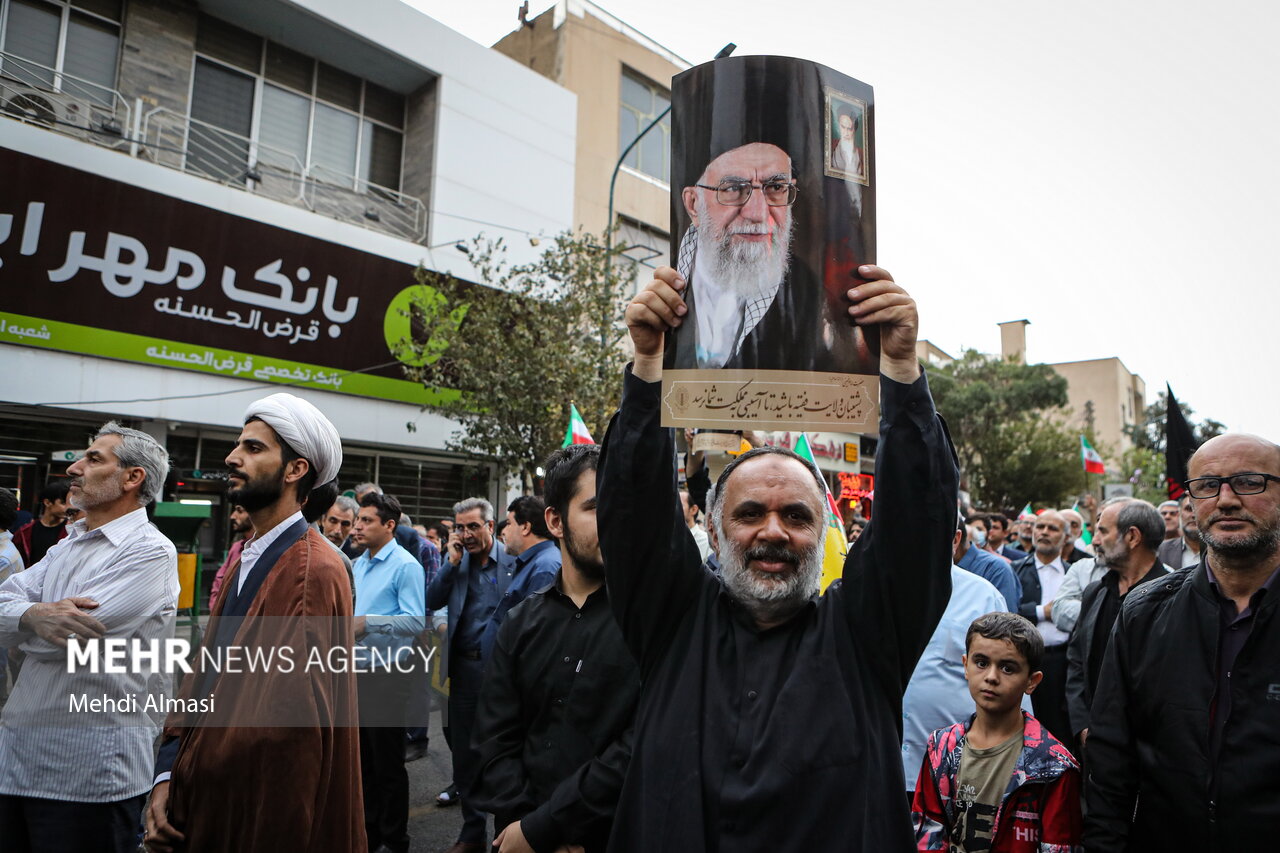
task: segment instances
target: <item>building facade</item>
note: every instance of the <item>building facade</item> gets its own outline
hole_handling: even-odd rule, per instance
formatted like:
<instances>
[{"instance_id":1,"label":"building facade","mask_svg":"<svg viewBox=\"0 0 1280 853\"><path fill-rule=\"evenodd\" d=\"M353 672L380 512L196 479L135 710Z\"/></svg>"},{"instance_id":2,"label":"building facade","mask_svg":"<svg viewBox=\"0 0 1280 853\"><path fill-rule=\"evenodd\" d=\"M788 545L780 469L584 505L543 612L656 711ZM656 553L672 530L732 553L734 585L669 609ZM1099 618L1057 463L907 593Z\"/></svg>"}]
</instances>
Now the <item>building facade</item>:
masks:
<instances>
[{"instance_id":1,"label":"building facade","mask_svg":"<svg viewBox=\"0 0 1280 853\"><path fill-rule=\"evenodd\" d=\"M625 254L634 266L637 288L651 280L654 270L668 263L670 235L670 115L664 117L619 161L636 138L669 108L671 79L691 64L602 8L584 0L561 0L492 46L496 50L561 85L577 96L578 104L574 206L574 223L593 233L601 233L610 222L609 207L611 190L617 243L626 245Z\"/></svg>"},{"instance_id":2,"label":"building facade","mask_svg":"<svg viewBox=\"0 0 1280 853\"><path fill-rule=\"evenodd\" d=\"M0 485L20 490L27 508L44 479L62 474L97 426L110 417L144 429L164 442L176 464L164 498L211 502L215 519L201 544L209 557L222 548L222 465L248 401L280 389L306 396L331 418L345 439L342 486L376 479L417 519L439 519L462 494L503 497L502 479L489 462L444 449L457 424L421 410L435 393L403 378L417 266L474 280L474 272L455 245L478 235L505 238L513 262L533 259L535 239L573 226L576 97L562 88L395 0L258 0L0 0L0 168L6 176L0 199L0 287Z\"/></svg>"}]
</instances>

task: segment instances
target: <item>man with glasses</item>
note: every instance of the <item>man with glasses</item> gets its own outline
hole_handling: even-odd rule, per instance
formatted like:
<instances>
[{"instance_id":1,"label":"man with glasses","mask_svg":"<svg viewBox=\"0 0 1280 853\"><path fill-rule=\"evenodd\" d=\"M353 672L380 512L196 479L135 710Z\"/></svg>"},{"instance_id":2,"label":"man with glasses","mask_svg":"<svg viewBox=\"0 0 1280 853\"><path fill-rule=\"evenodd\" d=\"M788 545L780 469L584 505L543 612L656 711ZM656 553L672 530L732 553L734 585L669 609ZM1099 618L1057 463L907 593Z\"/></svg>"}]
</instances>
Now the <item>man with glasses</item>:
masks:
<instances>
[{"instance_id":1,"label":"man with glasses","mask_svg":"<svg viewBox=\"0 0 1280 853\"><path fill-rule=\"evenodd\" d=\"M775 145L754 141L725 152L711 161L695 184L682 189L682 201L692 223L681 242L679 271L691 284L685 300L688 311L686 322L693 334L681 339L674 368L756 367L754 351L761 344L751 336L774 305L791 263L792 207L798 192L788 153Z\"/></svg>"},{"instance_id":2,"label":"man with glasses","mask_svg":"<svg viewBox=\"0 0 1280 853\"><path fill-rule=\"evenodd\" d=\"M1190 458L1187 483L1203 548L1200 563L1139 587L1126 598L1106 652L1091 712L1085 844L1087 850L1255 850L1280 829L1280 799L1274 791L1280 772L1280 590L1280 446L1259 437L1235 433L1210 439Z\"/></svg>"},{"instance_id":3,"label":"man with glasses","mask_svg":"<svg viewBox=\"0 0 1280 853\"><path fill-rule=\"evenodd\" d=\"M484 669L483 638L513 575L513 563L494 534L494 510L489 501L478 497L465 499L454 506L454 528L449 538L445 562L427 590L427 607L433 610L448 606L447 642L444 663L450 682L448 720L454 779L460 792L463 825L457 842L448 853L482 853L486 848L486 817L469 803L470 788L478 768L478 755L472 747L472 733Z\"/></svg>"}]
</instances>

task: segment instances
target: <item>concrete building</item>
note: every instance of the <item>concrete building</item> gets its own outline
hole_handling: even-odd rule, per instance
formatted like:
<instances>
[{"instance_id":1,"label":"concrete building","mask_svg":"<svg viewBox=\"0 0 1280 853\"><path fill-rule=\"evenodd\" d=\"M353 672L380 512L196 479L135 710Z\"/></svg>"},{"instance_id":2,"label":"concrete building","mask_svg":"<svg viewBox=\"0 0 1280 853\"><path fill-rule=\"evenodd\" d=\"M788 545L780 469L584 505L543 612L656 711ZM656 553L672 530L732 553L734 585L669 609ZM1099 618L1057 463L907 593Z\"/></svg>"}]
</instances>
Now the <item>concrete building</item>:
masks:
<instances>
[{"instance_id":1,"label":"concrete building","mask_svg":"<svg viewBox=\"0 0 1280 853\"><path fill-rule=\"evenodd\" d=\"M222 465L248 401L285 387L314 401L333 421L347 442L341 484L378 480L417 518L440 518L461 494L503 495L494 466L443 448L457 424L420 410L430 392L404 378L397 343L411 332L405 310L418 264L469 279L475 274L454 245L479 233L507 239L513 262L533 259L531 240L573 226L576 99L572 93L396 0L198 0L0 0L0 174L0 288L0 485L21 490L26 507L46 477L60 475L97 425L113 416L165 441L176 468L164 498L213 502L215 522L202 543L206 556L221 555L225 508L220 506Z\"/></svg>"},{"instance_id":2,"label":"concrete building","mask_svg":"<svg viewBox=\"0 0 1280 853\"><path fill-rule=\"evenodd\" d=\"M1067 426L1082 433L1091 432L1109 467L1119 462L1119 455L1134 447L1127 430L1140 423L1145 407L1145 381L1138 375L1130 372L1118 357L1056 363L1049 365L1068 382ZM999 323L1001 338L1001 358L1022 363L1026 361L1026 328L1030 323L1026 319ZM920 340L917 345L918 358L927 365L941 368L955 359L928 340Z\"/></svg>"},{"instance_id":3,"label":"concrete building","mask_svg":"<svg viewBox=\"0 0 1280 853\"><path fill-rule=\"evenodd\" d=\"M597 5L583 0L562 0L493 45L493 49L542 74L577 95L578 103L574 211L574 223L599 234L608 224L610 186L621 154L669 106L671 79L691 64ZM647 284L656 268L668 263L670 234L670 122L669 115L641 139L618 169L613 195L614 220L619 226L618 243L628 245L626 253L636 267L637 286Z\"/></svg>"},{"instance_id":4,"label":"concrete building","mask_svg":"<svg viewBox=\"0 0 1280 853\"><path fill-rule=\"evenodd\" d=\"M1081 432L1091 432L1109 467L1119 461L1119 456L1134 446L1127 430L1140 423L1145 407L1145 383L1141 377L1130 372L1117 356L1099 359L1056 363L1049 365L1068 382L1068 426ZM1002 357L1025 364L1027 319L1000 323Z\"/></svg>"}]
</instances>

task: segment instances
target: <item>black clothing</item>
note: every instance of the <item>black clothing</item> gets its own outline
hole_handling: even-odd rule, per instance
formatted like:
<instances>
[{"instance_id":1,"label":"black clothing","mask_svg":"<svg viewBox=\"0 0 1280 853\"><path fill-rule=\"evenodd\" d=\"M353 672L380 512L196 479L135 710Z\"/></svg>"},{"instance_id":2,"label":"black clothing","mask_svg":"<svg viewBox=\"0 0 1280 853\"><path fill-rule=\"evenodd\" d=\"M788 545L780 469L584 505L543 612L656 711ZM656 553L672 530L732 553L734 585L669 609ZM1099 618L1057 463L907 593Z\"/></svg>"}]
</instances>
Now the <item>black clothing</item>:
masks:
<instances>
[{"instance_id":1,"label":"black clothing","mask_svg":"<svg viewBox=\"0 0 1280 853\"><path fill-rule=\"evenodd\" d=\"M511 611L497 635L496 647L488 663L475 724L474 743L480 755L480 768L472 793L477 807L494 814L497 831L517 820L534 851L549 853L564 844L583 844L589 851L604 851L630 753L629 735L640 687L638 669L623 640L603 587L589 596L580 610L561 590L558 579L554 586L531 595Z\"/></svg>"},{"instance_id":2,"label":"black clothing","mask_svg":"<svg viewBox=\"0 0 1280 853\"><path fill-rule=\"evenodd\" d=\"M405 673L394 667L389 670L357 673L357 686L361 727L358 731L365 826L369 852L383 846L394 853L408 853L410 846L408 831L409 783L405 762L405 741L404 714L413 680L413 672Z\"/></svg>"},{"instance_id":3,"label":"black clothing","mask_svg":"<svg viewBox=\"0 0 1280 853\"><path fill-rule=\"evenodd\" d=\"M1063 559L1064 566L1069 566L1074 563L1084 559L1089 559L1094 556L1076 546L1073 546L1072 552L1068 557Z\"/></svg>"},{"instance_id":4,"label":"black clothing","mask_svg":"<svg viewBox=\"0 0 1280 853\"><path fill-rule=\"evenodd\" d=\"M882 377L876 515L848 555L841 584L812 599L790 621L763 632L726 590L720 578L703 569L698 549L683 520L676 485L672 431L659 428L660 383L643 383L627 371L621 409L609 426L598 475L598 519L611 605L640 668L643 687L636 719L636 746L619 801L610 847L614 853L666 851L882 851L911 849L913 833L902 798L901 701L908 680L949 600L958 471L949 436L934 408L924 376L907 386Z\"/></svg>"},{"instance_id":5,"label":"black clothing","mask_svg":"<svg viewBox=\"0 0 1280 853\"><path fill-rule=\"evenodd\" d=\"M1098 580L1086 587L1082 594L1080 613L1068 644L1067 661L1066 691L1071 732L1076 735L1089 726L1089 710L1095 694L1105 652L1113 626L1129 593L1141 585L1165 576L1169 572L1158 558L1145 574L1123 595L1119 594L1119 574L1113 570L1108 571Z\"/></svg>"},{"instance_id":6,"label":"black clothing","mask_svg":"<svg viewBox=\"0 0 1280 853\"><path fill-rule=\"evenodd\" d=\"M86 853L133 853L137 850L142 811L148 795L143 794L123 800L112 802L78 802L6 795L0 795L0 848L7 853Z\"/></svg>"},{"instance_id":7,"label":"black clothing","mask_svg":"<svg viewBox=\"0 0 1280 853\"><path fill-rule=\"evenodd\" d=\"M1203 564L1143 585L1128 596L1109 643L1091 711L1085 845L1089 853L1186 850L1227 852L1268 849L1280 833L1280 802L1276 780L1280 778L1280 650L1280 593L1263 595L1254 611L1252 631L1240 650L1230 674L1231 715L1224 724L1221 752L1216 761L1210 755L1211 710L1217 683L1218 650L1221 637L1219 605Z\"/></svg>"},{"instance_id":8,"label":"black clothing","mask_svg":"<svg viewBox=\"0 0 1280 853\"><path fill-rule=\"evenodd\" d=\"M40 519L36 518L32 524L29 554L24 555L25 561L24 565L29 568L42 560L49 549L65 535L65 523L56 525L52 527L46 527Z\"/></svg>"},{"instance_id":9,"label":"black clothing","mask_svg":"<svg viewBox=\"0 0 1280 853\"><path fill-rule=\"evenodd\" d=\"M1230 718L1233 705L1230 679L1237 659L1253 629L1256 614L1262 602L1275 586L1278 568L1268 579L1264 585L1253 593L1249 603L1243 611L1238 611L1236 603L1222 594L1211 570L1207 572L1212 590L1218 603L1219 619L1219 652L1217 664L1217 683L1211 713L1210 756L1216 759L1219 754L1226 720Z\"/></svg>"}]
</instances>

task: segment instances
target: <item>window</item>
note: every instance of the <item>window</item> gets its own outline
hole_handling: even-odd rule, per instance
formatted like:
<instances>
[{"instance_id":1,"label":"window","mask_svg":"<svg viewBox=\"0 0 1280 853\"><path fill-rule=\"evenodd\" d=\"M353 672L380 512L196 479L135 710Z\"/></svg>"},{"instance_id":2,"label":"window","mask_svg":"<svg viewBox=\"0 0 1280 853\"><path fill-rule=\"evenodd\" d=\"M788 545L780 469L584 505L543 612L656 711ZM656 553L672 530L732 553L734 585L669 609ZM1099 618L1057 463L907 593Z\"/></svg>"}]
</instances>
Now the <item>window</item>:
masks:
<instances>
[{"instance_id":1,"label":"window","mask_svg":"<svg viewBox=\"0 0 1280 853\"><path fill-rule=\"evenodd\" d=\"M619 226L614 243L621 248L625 243L626 247L622 254L633 266L635 284L633 290L637 292L652 281L657 268L669 264L670 237L665 231L661 231L639 222L624 217L619 219Z\"/></svg>"},{"instance_id":2,"label":"window","mask_svg":"<svg viewBox=\"0 0 1280 853\"><path fill-rule=\"evenodd\" d=\"M621 81L619 153L625 150L650 123L670 107L670 95L668 91L628 71L624 71ZM668 112L659 124L649 131L627 155L624 165L664 182L669 182L670 116Z\"/></svg>"},{"instance_id":3,"label":"window","mask_svg":"<svg viewBox=\"0 0 1280 853\"><path fill-rule=\"evenodd\" d=\"M2 47L5 54L1 68L4 75L32 86L59 90L73 97L86 99L105 106L113 106L120 38L121 1L114 0L0 0L0 8L3 12Z\"/></svg>"},{"instance_id":4,"label":"window","mask_svg":"<svg viewBox=\"0 0 1280 853\"><path fill-rule=\"evenodd\" d=\"M404 97L332 66L203 14L198 24L196 69L191 100L191 117L227 132L218 140L224 162L216 163L215 177L236 179L249 172L250 143L256 143L256 163L291 174L302 172L316 180L365 192L381 188L400 189L405 107ZM209 170L208 155L195 163L203 170ZM220 136L205 129L201 141ZM199 127L192 125L193 149Z\"/></svg>"}]
</instances>

